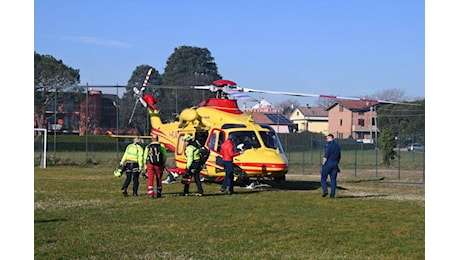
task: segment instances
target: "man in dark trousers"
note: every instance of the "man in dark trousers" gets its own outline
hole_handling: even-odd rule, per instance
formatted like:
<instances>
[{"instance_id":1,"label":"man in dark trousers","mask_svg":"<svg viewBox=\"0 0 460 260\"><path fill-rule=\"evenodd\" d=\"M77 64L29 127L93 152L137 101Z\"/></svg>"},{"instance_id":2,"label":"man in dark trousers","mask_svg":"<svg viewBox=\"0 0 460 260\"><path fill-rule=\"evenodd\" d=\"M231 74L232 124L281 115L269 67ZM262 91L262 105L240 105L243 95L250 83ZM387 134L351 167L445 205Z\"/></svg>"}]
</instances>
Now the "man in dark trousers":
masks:
<instances>
[{"instance_id":1,"label":"man in dark trousers","mask_svg":"<svg viewBox=\"0 0 460 260\"><path fill-rule=\"evenodd\" d=\"M186 149L185 151L187 163L186 166L186 172L183 177L182 182L184 185L184 190L183 195L188 197L189 193L189 189L192 176L194 179L195 183L197 187L197 192L195 196L203 196L203 190L200 178L200 172L202 168L202 164L200 162L200 158L201 158L199 146L198 144L191 135L187 135L183 137L186 144Z\"/></svg>"},{"instance_id":2,"label":"man in dark trousers","mask_svg":"<svg viewBox=\"0 0 460 260\"><path fill-rule=\"evenodd\" d=\"M234 137L230 136L229 136L227 140L223 143L221 147L221 151L224 169L226 175L221 187L221 192L226 192L227 187L228 188L228 192L227 193L231 195L234 194L234 172L233 157L240 155L243 152L235 152L234 149L234 144L232 138Z\"/></svg>"},{"instance_id":3,"label":"man in dark trousers","mask_svg":"<svg viewBox=\"0 0 460 260\"><path fill-rule=\"evenodd\" d=\"M120 168L126 167L126 178L121 189L124 196L128 196L127 190L132 178L133 182L133 196L138 196L139 178L140 170L144 168L143 147L141 146L142 140L140 137L136 136L133 140L133 142L126 147L125 152L120 162Z\"/></svg>"},{"instance_id":4,"label":"man in dark trousers","mask_svg":"<svg viewBox=\"0 0 460 260\"><path fill-rule=\"evenodd\" d=\"M325 149L325 153L323 157L322 163L321 180L321 184L323 192L322 196L325 197L328 195L328 191L327 182L328 174L330 177L331 186L331 190L330 199L335 197L337 173L339 172L338 164L339 164L341 157L341 153L340 146L334 141L334 137L332 134L328 134L326 138L327 138L327 144Z\"/></svg>"}]
</instances>

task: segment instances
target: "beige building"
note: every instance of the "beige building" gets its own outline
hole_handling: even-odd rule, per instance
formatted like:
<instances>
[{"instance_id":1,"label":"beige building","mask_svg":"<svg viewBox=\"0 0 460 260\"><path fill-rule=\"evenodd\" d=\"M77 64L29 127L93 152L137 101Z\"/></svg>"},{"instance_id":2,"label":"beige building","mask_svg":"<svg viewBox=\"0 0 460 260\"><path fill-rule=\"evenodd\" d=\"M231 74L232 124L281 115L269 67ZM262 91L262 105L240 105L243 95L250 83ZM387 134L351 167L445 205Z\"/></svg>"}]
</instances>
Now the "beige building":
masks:
<instances>
[{"instance_id":1,"label":"beige building","mask_svg":"<svg viewBox=\"0 0 460 260\"><path fill-rule=\"evenodd\" d=\"M318 107L311 107L307 105L307 106L295 108L289 117L289 118L294 124L298 132L302 132L305 131L322 133L326 135L328 132L328 112L324 108Z\"/></svg>"},{"instance_id":2,"label":"beige building","mask_svg":"<svg viewBox=\"0 0 460 260\"><path fill-rule=\"evenodd\" d=\"M344 139L351 138L365 142L372 142L372 139L378 136L377 117L376 108L380 106L380 103L375 101L347 100L338 100L326 109L328 112L329 121L328 128L328 133L332 133L337 139Z\"/></svg>"}]
</instances>

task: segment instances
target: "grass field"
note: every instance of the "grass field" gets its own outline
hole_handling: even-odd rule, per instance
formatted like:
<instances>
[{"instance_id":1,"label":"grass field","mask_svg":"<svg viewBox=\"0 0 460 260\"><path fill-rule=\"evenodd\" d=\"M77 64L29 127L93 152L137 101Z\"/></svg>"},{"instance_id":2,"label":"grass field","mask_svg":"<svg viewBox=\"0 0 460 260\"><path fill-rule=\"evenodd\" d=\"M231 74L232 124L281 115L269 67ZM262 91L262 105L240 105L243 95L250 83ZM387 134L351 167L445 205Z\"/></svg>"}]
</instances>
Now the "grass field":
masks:
<instances>
[{"instance_id":1,"label":"grass field","mask_svg":"<svg viewBox=\"0 0 460 260\"><path fill-rule=\"evenodd\" d=\"M280 183L267 182L272 188L258 189L234 188L238 194L232 196L220 194L218 183L204 183L204 197L179 197L183 187L180 183L164 185L164 198L152 200L146 196L146 181L141 178L140 197L122 197L120 188L124 179L112 176L113 167L98 165L94 166L53 166L45 169L35 168L34 179L34 259L425 259L425 189L423 184L412 184L371 177L358 177L345 173L339 176L336 199L322 198L318 175L298 175L293 172L287 175L287 181ZM196 191L196 186L192 183L191 191Z\"/></svg>"},{"instance_id":2,"label":"grass field","mask_svg":"<svg viewBox=\"0 0 460 260\"><path fill-rule=\"evenodd\" d=\"M380 150L377 154L375 150L354 151L342 151L342 158L340 164L341 170L354 176L363 178L372 177L384 177L388 179L395 179L407 182L424 182L425 154L420 152L413 152L401 151L399 157L392 161L390 167L382 166L382 156ZM79 165L77 166L94 165L109 166L113 167L117 165L124 151L119 151L118 158L116 152L87 152L62 151L54 153L49 151L47 165ZM305 175L315 175L319 174L322 157L324 150L312 150L314 151L296 152L290 152L286 153L289 163L289 173ZM170 151L168 154L168 167L174 167L174 156ZM38 158L40 158L39 153L35 153L35 166L39 165ZM56 162L52 162L55 158Z\"/></svg>"}]
</instances>

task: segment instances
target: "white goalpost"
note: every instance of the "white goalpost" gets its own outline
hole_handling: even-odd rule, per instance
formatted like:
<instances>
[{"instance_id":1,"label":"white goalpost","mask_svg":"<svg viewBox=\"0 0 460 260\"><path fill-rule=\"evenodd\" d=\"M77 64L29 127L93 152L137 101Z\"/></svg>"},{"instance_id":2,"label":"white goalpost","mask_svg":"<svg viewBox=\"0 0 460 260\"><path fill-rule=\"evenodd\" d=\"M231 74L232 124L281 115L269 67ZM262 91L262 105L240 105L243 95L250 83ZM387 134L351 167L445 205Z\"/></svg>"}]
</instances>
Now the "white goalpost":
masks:
<instances>
[{"instance_id":1,"label":"white goalpost","mask_svg":"<svg viewBox=\"0 0 460 260\"><path fill-rule=\"evenodd\" d=\"M34 138L34 166L35 164L35 157L38 157L39 164L40 168L46 168L46 161L47 155L46 157L47 147L47 129L41 128L33 128L36 133L36 134Z\"/></svg>"}]
</instances>

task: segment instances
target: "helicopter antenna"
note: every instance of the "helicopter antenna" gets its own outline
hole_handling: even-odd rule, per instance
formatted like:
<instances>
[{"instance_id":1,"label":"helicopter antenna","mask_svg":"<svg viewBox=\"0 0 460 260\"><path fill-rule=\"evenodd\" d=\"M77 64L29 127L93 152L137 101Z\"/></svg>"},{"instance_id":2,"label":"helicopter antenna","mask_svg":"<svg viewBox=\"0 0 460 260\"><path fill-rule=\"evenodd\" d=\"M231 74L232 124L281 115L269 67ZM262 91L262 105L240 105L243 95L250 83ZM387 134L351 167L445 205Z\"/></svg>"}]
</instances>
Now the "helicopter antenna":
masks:
<instances>
[{"instance_id":1,"label":"helicopter antenna","mask_svg":"<svg viewBox=\"0 0 460 260\"><path fill-rule=\"evenodd\" d=\"M146 102L143 100L142 96L149 79L151 73L153 69L154 68L150 68L148 71L143 83L141 90L138 90L137 87L136 87L133 88L135 98L136 96L136 101L132 112L128 122L128 124L131 124L135 111L139 102L145 107L147 106Z\"/></svg>"}]
</instances>

